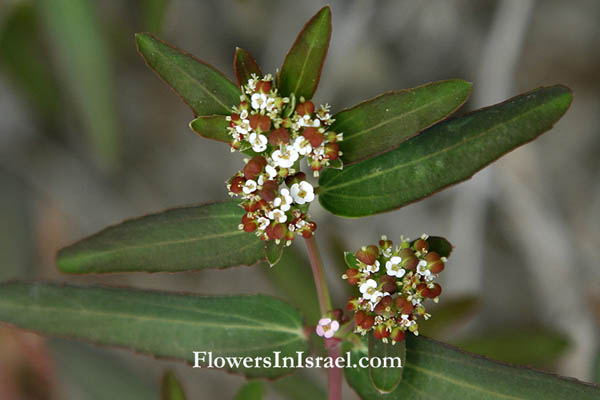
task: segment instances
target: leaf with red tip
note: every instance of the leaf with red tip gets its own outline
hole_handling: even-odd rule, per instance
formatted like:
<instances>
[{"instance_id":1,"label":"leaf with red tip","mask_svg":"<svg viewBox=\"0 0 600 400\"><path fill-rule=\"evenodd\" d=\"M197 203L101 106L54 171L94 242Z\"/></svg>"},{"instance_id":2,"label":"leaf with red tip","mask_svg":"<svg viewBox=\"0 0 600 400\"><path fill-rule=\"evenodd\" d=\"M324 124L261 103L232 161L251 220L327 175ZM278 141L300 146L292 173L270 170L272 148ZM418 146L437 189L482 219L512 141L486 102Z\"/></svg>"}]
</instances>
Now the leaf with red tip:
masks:
<instances>
[{"instance_id":1,"label":"leaf with red tip","mask_svg":"<svg viewBox=\"0 0 600 400\"><path fill-rule=\"evenodd\" d=\"M329 45L331 33L331 11L329 7L325 6L308 21L296 39L292 47L286 56L279 75L279 90L283 96L289 96L293 93L297 99L304 97L307 101L311 98L316 90L320 77L323 64Z\"/></svg>"},{"instance_id":2,"label":"leaf with red tip","mask_svg":"<svg viewBox=\"0 0 600 400\"><path fill-rule=\"evenodd\" d=\"M234 57L234 72L239 86L245 85L251 77L252 74L256 74L257 76L261 77L263 74L260 68L250 53L243 49L238 47L236 50Z\"/></svg>"},{"instance_id":3,"label":"leaf with red tip","mask_svg":"<svg viewBox=\"0 0 600 400\"><path fill-rule=\"evenodd\" d=\"M193 111L196 116L216 114L227 115L231 113L231 108L239 103L240 91L238 87L215 68L185 52L172 46L148 33L139 33L135 35L138 50L149 66L170 86Z\"/></svg>"}]
</instances>

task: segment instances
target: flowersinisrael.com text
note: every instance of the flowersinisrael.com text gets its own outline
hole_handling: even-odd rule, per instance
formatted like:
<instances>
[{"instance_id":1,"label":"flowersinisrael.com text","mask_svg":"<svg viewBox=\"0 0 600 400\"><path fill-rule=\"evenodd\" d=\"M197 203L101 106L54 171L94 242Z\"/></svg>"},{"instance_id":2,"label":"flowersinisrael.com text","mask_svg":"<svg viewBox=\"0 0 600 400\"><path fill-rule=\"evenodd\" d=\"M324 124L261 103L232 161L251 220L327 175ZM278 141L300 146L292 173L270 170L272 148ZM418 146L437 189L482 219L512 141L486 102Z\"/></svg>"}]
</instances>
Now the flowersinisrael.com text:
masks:
<instances>
[{"instance_id":1,"label":"flowersinisrael.com text","mask_svg":"<svg viewBox=\"0 0 600 400\"><path fill-rule=\"evenodd\" d=\"M304 352L296 352L296 357L286 356L281 356L281 351L275 351L272 356L243 357L223 356L213 356L212 352L208 351L194 351L194 363L193 368L200 368L204 367L221 369L256 368L360 368L374 367L372 368L402 368L401 357L361 357L354 364L351 360L351 356L348 351L345 356L335 357L304 356Z\"/></svg>"}]
</instances>

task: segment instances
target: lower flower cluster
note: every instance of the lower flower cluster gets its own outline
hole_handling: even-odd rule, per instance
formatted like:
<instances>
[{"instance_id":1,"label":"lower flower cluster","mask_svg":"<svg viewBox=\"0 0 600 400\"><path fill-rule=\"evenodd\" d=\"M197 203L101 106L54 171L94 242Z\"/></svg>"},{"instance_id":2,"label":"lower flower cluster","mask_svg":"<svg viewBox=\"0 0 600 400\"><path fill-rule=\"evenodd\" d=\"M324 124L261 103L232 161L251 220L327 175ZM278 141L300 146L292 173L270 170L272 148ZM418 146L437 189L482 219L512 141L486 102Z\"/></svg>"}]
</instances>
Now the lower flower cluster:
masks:
<instances>
[{"instance_id":1,"label":"lower flower cluster","mask_svg":"<svg viewBox=\"0 0 600 400\"><path fill-rule=\"evenodd\" d=\"M429 236L425 235L414 241L402 237L400 245L394 248L392 242L383 235L378 246L374 245L364 246L354 254L346 252L346 261L349 267L343 276L349 284L358 286L361 296L350 299L347 305L348 310L355 312L354 318L356 325L355 332L363 335L372 330L375 337L386 342L391 339L392 343L403 341L408 330L418 336L418 318L428 319L430 315L423 304L425 300L430 299L437 302L442 289L440 285L434 282L440 272L444 269L447 259L430 247Z\"/></svg>"},{"instance_id":2,"label":"lower flower cluster","mask_svg":"<svg viewBox=\"0 0 600 400\"><path fill-rule=\"evenodd\" d=\"M251 152L255 156L245 160L245 167L228 181L229 194L242 198L241 205L246 211L239 228L249 232L254 232L263 240L285 241L288 246L297 234L307 237L312 235L317 226L307 214L309 203L315 199L315 190L300 170L300 161L305 158L316 177L323 167L341 168L339 144L344 135L328 130L333 121L327 105L316 109L313 103L301 97L298 101L293 97L281 97L270 74L263 77L253 75L242 88L240 103L227 118L229 122L230 145L232 150Z\"/></svg>"}]
</instances>

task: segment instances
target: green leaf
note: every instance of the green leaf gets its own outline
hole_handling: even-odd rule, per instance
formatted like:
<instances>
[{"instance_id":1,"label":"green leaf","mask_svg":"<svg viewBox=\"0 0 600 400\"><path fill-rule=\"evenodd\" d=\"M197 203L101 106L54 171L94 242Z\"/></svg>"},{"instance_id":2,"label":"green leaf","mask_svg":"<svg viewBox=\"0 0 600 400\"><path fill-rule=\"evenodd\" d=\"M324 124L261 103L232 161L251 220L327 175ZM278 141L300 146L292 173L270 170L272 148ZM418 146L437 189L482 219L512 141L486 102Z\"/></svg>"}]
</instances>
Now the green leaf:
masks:
<instances>
[{"instance_id":1,"label":"green leaf","mask_svg":"<svg viewBox=\"0 0 600 400\"><path fill-rule=\"evenodd\" d=\"M190 122L190 128L202 137L222 142L229 143L231 138L227 130L229 123L225 118L225 116L219 115L208 115L199 117Z\"/></svg>"},{"instance_id":2,"label":"green leaf","mask_svg":"<svg viewBox=\"0 0 600 400\"><path fill-rule=\"evenodd\" d=\"M328 48L331 34L331 11L329 6L325 6L314 15L305 25L299 34L287 55L282 66L279 77L279 90L283 96L290 96L293 92L298 100L302 96L307 100L311 99L317 87Z\"/></svg>"},{"instance_id":3,"label":"green leaf","mask_svg":"<svg viewBox=\"0 0 600 400\"><path fill-rule=\"evenodd\" d=\"M427 307L432 316L430 319L423 321L419 323L419 333L425 336L438 338L467 320L474 315L481 305L481 301L478 297L470 296L467 296L454 299L445 299L439 304L434 304L431 308Z\"/></svg>"},{"instance_id":4,"label":"green leaf","mask_svg":"<svg viewBox=\"0 0 600 400\"><path fill-rule=\"evenodd\" d=\"M389 343L385 343L381 340L374 337L372 330L368 336L368 352L369 358L378 358L383 359L390 357L401 360L401 365L405 365L406 357L406 350L405 341L393 344ZM402 378L403 372L403 368L380 367L376 368L369 366L369 377L374 387L380 392L385 393L389 393L395 390Z\"/></svg>"},{"instance_id":5,"label":"green leaf","mask_svg":"<svg viewBox=\"0 0 600 400\"><path fill-rule=\"evenodd\" d=\"M81 132L88 135L87 139L105 168L112 169L118 162L120 154L119 127L116 109L116 97L113 90L115 83L110 53L99 19L96 14L97 2L86 0L77 1L65 0L44 1L39 0L35 3L46 28L48 35L47 41L52 44L53 57L69 95L73 99L74 112L78 113L84 128Z\"/></svg>"},{"instance_id":6,"label":"green leaf","mask_svg":"<svg viewBox=\"0 0 600 400\"><path fill-rule=\"evenodd\" d=\"M435 399L454 400L530 399L561 400L566 399L591 400L600 397L600 388L571 378L566 378L521 367L510 366L462 351L454 347L422 337L407 336L407 356L402 380L392 393L382 394L373 387L369 378L368 368L345 368L345 375L350 386L365 400L380 399L387 400ZM344 344L344 351L350 351L351 362L357 364L360 357L367 357L367 349L366 340L353 347L349 341Z\"/></svg>"},{"instance_id":7,"label":"green leaf","mask_svg":"<svg viewBox=\"0 0 600 400\"><path fill-rule=\"evenodd\" d=\"M451 185L469 179L473 174L513 149L532 140L549 129L565 113L573 98L570 89L558 85L552 87L540 88L513 98L503 103L473 112L469 115L440 123L401 144L397 149L346 167L341 171L326 169L320 177L319 200L324 208L337 215L347 217L360 217L393 210L428 196Z\"/></svg>"},{"instance_id":8,"label":"green leaf","mask_svg":"<svg viewBox=\"0 0 600 400\"><path fill-rule=\"evenodd\" d=\"M264 397L264 383L260 381L252 381L245 384L238 392L235 396L233 400L262 400Z\"/></svg>"},{"instance_id":9,"label":"green leaf","mask_svg":"<svg viewBox=\"0 0 600 400\"><path fill-rule=\"evenodd\" d=\"M270 267L274 266L279 262L282 257L283 252L285 245L285 240L282 240L278 245L274 240L270 240L266 242L265 249L265 257Z\"/></svg>"},{"instance_id":10,"label":"green leaf","mask_svg":"<svg viewBox=\"0 0 600 400\"><path fill-rule=\"evenodd\" d=\"M24 329L32 330L45 334L89 341L103 345L125 347L137 352L158 357L185 360L191 363L207 366L209 354L195 356L194 352L212 352L213 359L226 356L241 357L273 357L273 351L281 351L281 356L296 356L296 351L306 351L307 343L300 315L291 306L273 297L262 295L220 296L204 296L164 292L95 287L82 287L56 284L11 282L0 284L0 320ZM291 372L289 368L244 368L243 364L226 363L223 368L230 371L241 373L249 377L277 377Z\"/></svg>"},{"instance_id":11,"label":"green leaf","mask_svg":"<svg viewBox=\"0 0 600 400\"><path fill-rule=\"evenodd\" d=\"M342 159L346 164L351 163L389 151L397 147L403 142L436 123L444 119L463 105L469 96L472 84L458 79L454 79L426 84L415 88L398 91L387 92L334 115L335 122L330 129L335 132L343 132L345 138L340 144L340 149L343 153Z\"/></svg>"},{"instance_id":12,"label":"green leaf","mask_svg":"<svg viewBox=\"0 0 600 400\"><path fill-rule=\"evenodd\" d=\"M310 266L304 255L300 253L294 244L290 247L285 249L279 262L274 268L267 267L261 269L264 275L273 285L278 291L282 295L294 306L299 309L309 325L315 325L321 316L318 302L318 298Z\"/></svg>"},{"instance_id":13,"label":"green leaf","mask_svg":"<svg viewBox=\"0 0 600 400\"><path fill-rule=\"evenodd\" d=\"M237 228L245 211L234 201L225 201L184 208L178 208L129 220L107 228L59 251L57 258L57 266L64 273L78 273L134 272L138 271L153 272L166 271L170 272L211 268L220 268L241 265L251 265L264 258L264 241Z\"/></svg>"},{"instance_id":14,"label":"green leaf","mask_svg":"<svg viewBox=\"0 0 600 400\"><path fill-rule=\"evenodd\" d=\"M234 59L234 72L239 86L245 85L251 77L252 74L256 74L257 76L261 77L263 74L260 68L250 53L243 49L237 47L235 52Z\"/></svg>"},{"instance_id":15,"label":"green leaf","mask_svg":"<svg viewBox=\"0 0 600 400\"><path fill-rule=\"evenodd\" d=\"M359 261L353 252L344 252L344 258L345 262L349 269L350 268L357 269L359 264Z\"/></svg>"},{"instance_id":16,"label":"green leaf","mask_svg":"<svg viewBox=\"0 0 600 400\"><path fill-rule=\"evenodd\" d=\"M135 35L138 51L146 61L147 65L155 71L181 98L193 111L195 116L199 116L215 114L220 115L230 115L232 106L239 104L240 91L238 87L223 75L220 71L187 53L172 46L148 33L139 33Z\"/></svg>"},{"instance_id":17,"label":"green leaf","mask_svg":"<svg viewBox=\"0 0 600 400\"><path fill-rule=\"evenodd\" d=\"M161 400L185 400L186 398L185 394L181 385L173 371L167 371L163 376L161 384Z\"/></svg>"},{"instance_id":18,"label":"green leaf","mask_svg":"<svg viewBox=\"0 0 600 400\"><path fill-rule=\"evenodd\" d=\"M556 332L540 327L522 327L518 328L489 331L478 336L461 340L457 344L461 349L502 361L517 364L525 364L537 367L546 367L556 361L558 357L564 353L568 346L568 342L564 336Z\"/></svg>"}]
</instances>

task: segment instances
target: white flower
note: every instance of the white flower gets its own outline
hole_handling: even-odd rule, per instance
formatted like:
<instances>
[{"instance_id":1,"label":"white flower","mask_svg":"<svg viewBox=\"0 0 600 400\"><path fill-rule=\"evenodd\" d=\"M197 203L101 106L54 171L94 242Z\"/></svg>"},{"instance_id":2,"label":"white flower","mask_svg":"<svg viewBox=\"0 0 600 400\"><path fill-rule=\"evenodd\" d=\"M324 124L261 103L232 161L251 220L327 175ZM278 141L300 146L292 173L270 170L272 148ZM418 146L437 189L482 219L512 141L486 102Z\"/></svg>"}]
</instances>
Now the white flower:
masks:
<instances>
[{"instance_id":1,"label":"white flower","mask_svg":"<svg viewBox=\"0 0 600 400\"><path fill-rule=\"evenodd\" d=\"M251 179L247 180L243 188L242 189L243 193L248 194L253 193L257 188L257 182Z\"/></svg>"},{"instance_id":2,"label":"white flower","mask_svg":"<svg viewBox=\"0 0 600 400\"><path fill-rule=\"evenodd\" d=\"M392 253L392 248L390 247L385 249L384 249L382 253L384 257L390 257Z\"/></svg>"},{"instance_id":3,"label":"white flower","mask_svg":"<svg viewBox=\"0 0 600 400\"><path fill-rule=\"evenodd\" d=\"M275 167L271 166L272 165L268 165L265 167L265 171L268 175L270 179L273 179L278 173Z\"/></svg>"},{"instance_id":4,"label":"white flower","mask_svg":"<svg viewBox=\"0 0 600 400\"><path fill-rule=\"evenodd\" d=\"M320 337L330 338L334 336L335 332L339 330L339 322L335 320L331 320L330 318L321 318L318 323L316 328L316 332Z\"/></svg>"},{"instance_id":5,"label":"white flower","mask_svg":"<svg viewBox=\"0 0 600 400\"><path fill-rule=\"evenodd\" d=\"M377 282L373 279L368 279L367 281L360 286L360 291L363 295L362 297L367 300L370 300L372 295L378 293L376 292L382 293L377 290Z\"/></svg>"},{"instance_id":6,"label":"white flower","mask_svg":"<svg viewBox=\"0 0 600 400\"><path fill-rule=\"evenodd\" d=\"M291 146L287 146L282 149L275 150L272 154L272 158L276 165L282 168L288 168L292 167L295 162L299 157L298 152L294 150Z\"/></svg>"},{"instance_id":7,"label":"white flower","mask_svg":"<svg viewBox=\"0 0 600 400\"><path fill-rule=\"evenodd\" d=\"M270 220L264 217L259 217L257 220L257 226L259 230L264 230L269 226L270 222Z\"/></svg>"},{"instance_id":8,"label":"white flower","mask_svg":"<svg viewBox=\"0 0 600 400\"><path fill-rule=\"evenodd\" d=\"M312 149L312 147L309 141L304 138L303 136L298 136L300 137L297 137L293 144L293 148L301 155L307 155L311 153Z\"/></svg>"},{"instance_id":9,"label":"white flower","mask_svg":"<svg viewBox=\"0 0 600 400\"><path fill-rule=\"evenodd\" d=\"M262 152L267 149L267 144L268 140L266 136L254 132L250 134L249 139L248 139L251 144L254 151L258 153Z\"/></svg>"},{"instance_id":10,"label":"white flower","mask_svg":"<svg viewBox=\"0 0 600 400\"><path fill-rule=\"evenodd\" d=\"M262 93L254 93L251 97L251 105L253 109L257 110L261 110L266 108L267 104L267 98L266 94Z\"/></svg>"},{"instance_id":11,"label":"white flower","mask_svg":"<svg viewBox=\"0 0 600 400\"><path fill-rule=\"evenodd\" d=\"M366 271L370 273L375 273L379 271L380 265L380 263L377 259L374 264L375 265L367 265L366 267Z\"/></svg>"},{"instance_id":12,"label":"white flower","mask_svg":"<svg viewBox=\"0 0 600 400\"><path fill-rule=\"evenodd\" d=\"M287 218L285 212L279 209L275 209L271 211L270 211L268 215L269 219L282 223L286 222Z\"/></svg>"},{"instance_id":13,"label":"white flower","mask_svg":"<svg viewBox=\"0 0 600 400\"><path fill-rule=\"evenodd\" d=\"M240 113L240 118L242 121L242 123L247 122L245 123L249 123L248 119L247 121L248 115L249 115L247 110L242 110Z\"/></svg>"},{"instance_id":14,"label":"white flower","mask_svg":"<svg viewBox=\"0 0 600 400\"><path fill-rule=\"evenodd\" d=\"M427 278L430 276L431 276L431 272L428 268L427 270L427 261L423 260L420 260L417 266L417 272L418 274Z\"/></svg>"},{"instance_id":15,"label":"white flower","mask_svg":"<svg viewBox=\"0 0 600 400\"><path fill-rule=\"evenodd\" d=\"M379 302L385 295L383 292L377 290L371 295L369 300L370 304L370 310L373 311L375 307Z\"/></svg>"},{"instance_id":16,"label":"white flower","mask_svg":"<svg viewBox=\"0 0 600 400\"><path fill-rule=\"evenodd\" d=\"M273 203L275 207L279 207L282 211L288 211L290 208L293 201L293 200L289 193L289 189L284 188L280 190L280 196L274 199L274 203Z\"/></svg>"},{"instance_id":17,"label":"white flower","mask_svg":"<svg viewBox=\"0 0 600 400\"><path fill-rule=\"evenodd\" d=\"M308 203L313 201L315 196L313 187L310 183L306 181L301 181L303 182L293 184L290 189L291 196L293 197L295 203L299 204L303 204Z\"/></svg>"},{"instance_id":18,"label":"white flower","mask_svg":"<svg viewBox=\"0 0 600 400\"><path fill-rule=\"evenodd\" d=\"M400 265L402 258L398 256L393 256L390 260L386 262L386 271L387 275L391 276L395 276L400 278L404 276L405 272L406 272Z\"/></svg>"}]
</instances>

